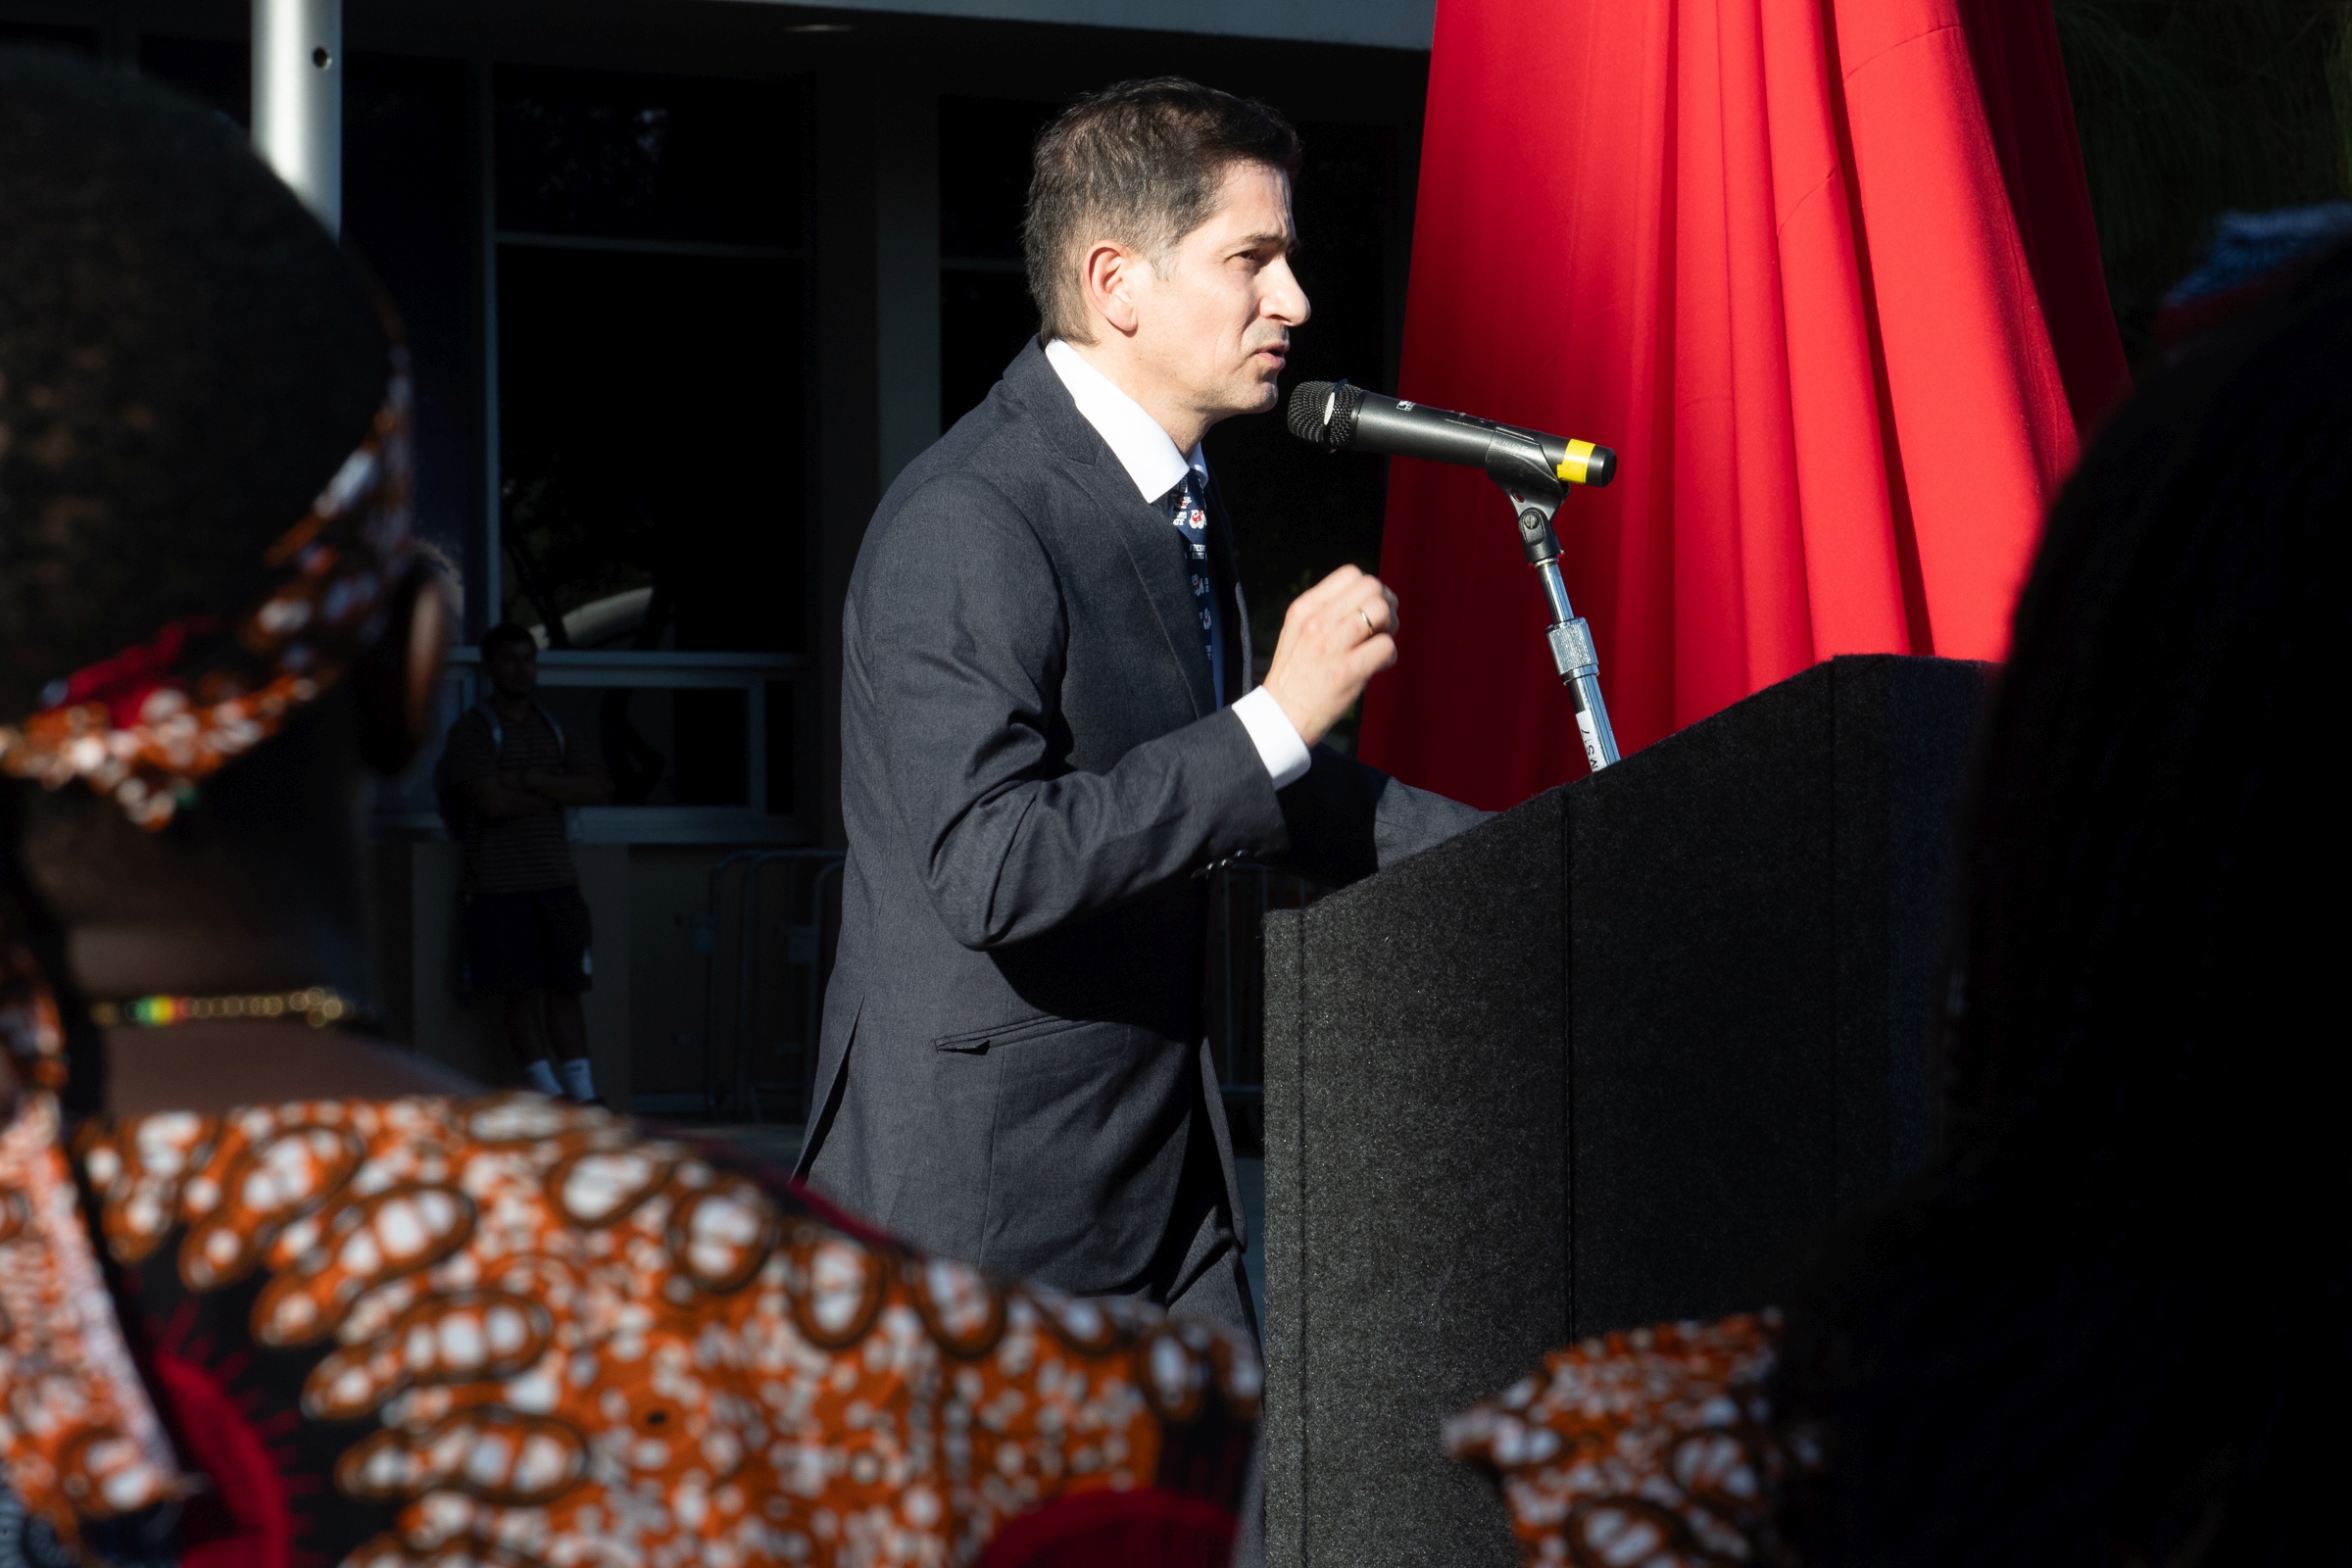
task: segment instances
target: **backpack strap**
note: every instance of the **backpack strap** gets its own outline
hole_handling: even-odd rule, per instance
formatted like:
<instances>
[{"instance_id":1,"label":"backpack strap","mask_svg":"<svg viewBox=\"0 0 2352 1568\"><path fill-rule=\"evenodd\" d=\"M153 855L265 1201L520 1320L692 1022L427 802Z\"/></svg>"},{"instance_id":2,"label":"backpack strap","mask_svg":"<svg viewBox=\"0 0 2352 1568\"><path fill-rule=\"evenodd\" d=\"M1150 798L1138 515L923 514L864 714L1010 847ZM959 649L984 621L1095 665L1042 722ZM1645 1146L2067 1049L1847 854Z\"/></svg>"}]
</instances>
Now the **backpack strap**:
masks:
<instances>
[{"instance_id":1,"label":"backpack strap","mask_svg":"<svg viewBox=\"0 0 2352 1568\"><path fill-rule=\"evenodd\" d=\"M564 766L568 769L568 745L564 730L552 714L534 701L532 705L533 710L552 732L558 743L560 756Z\"/></svg>"},{"instance_id":2,"label":"backpack strap","mask_svg":"<svg viewBox=\"0 0 2352 1568\"><path fill-rule=\"evenodd\" d=\"M491 737L494 766L503 759L503 725L492 704L486 699L476 705L474 711L480 715L487 726ZM568 741L563 726L543 708L534 701L531 709L549 728L557 741L564 763L568 768Z\"/></svg>"},{"instance_id":3,"label":"backpack strap","mask_svg":"<svg viewBox=\"0 0 2352 1568\"><path fill-rule=\"evenodd\" d=\"M494 770L503 760L504 733L500 717L486 698L470 710L480 716L490 735ZM567 738L563 727L552 714L534 701L531 709L549 728L557 741L563 765L567 771L569 766ZM567 842L578 843L582 838L578 808L567 807L563 809ZM452 824L449 808L443 807L443 819L454 837L461 837L461 830ZM446 752L437 768L446 767L447 756Z\"/></svg>"}]
</instances>

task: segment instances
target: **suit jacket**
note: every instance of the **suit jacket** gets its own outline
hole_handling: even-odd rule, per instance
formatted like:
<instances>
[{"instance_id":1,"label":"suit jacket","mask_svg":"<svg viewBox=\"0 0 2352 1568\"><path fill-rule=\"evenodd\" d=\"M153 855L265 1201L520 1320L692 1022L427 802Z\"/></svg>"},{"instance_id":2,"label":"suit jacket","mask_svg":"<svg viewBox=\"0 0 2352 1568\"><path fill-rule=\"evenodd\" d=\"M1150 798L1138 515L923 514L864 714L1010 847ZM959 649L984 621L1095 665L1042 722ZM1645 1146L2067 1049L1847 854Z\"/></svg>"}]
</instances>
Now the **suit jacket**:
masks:
<instances>
[{"instance_id":1,"label":"suit jacket","mask_svg":"<svg viewBox=\"0 0 2352 1568\"><path fill-rule=\"evenodd\" d=\"M1288 858L1333 881L1359 877L1464 828L1483 814L1317 747L1309 774L1278 794L1241 720L1216 705L1182 536L1138 490L1032 341L984 402L899 476L869 523L848 592L844 635L842 801L849 842L839 952L826 998L814 1119L800 1167L823 1193L921 1248L1083 1294L1136 1289L1168 1228L1195 1116L1208 1117L1239 1228L1224 1112L1199 1019L1206 867L1229 857ZM1240 696L1251 664L1230 545L1212 497L1210 562L1229 627L1226 694Z\"/></svg>"}]
</instances>

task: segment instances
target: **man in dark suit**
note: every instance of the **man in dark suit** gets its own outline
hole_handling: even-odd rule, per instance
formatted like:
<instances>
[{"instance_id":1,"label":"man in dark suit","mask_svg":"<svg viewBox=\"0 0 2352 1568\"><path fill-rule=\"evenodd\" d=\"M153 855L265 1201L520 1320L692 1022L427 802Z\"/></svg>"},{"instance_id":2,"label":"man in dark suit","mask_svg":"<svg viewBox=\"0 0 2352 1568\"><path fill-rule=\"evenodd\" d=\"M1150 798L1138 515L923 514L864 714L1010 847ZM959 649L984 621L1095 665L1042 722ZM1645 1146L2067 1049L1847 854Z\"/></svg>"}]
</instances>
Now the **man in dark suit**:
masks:
<instances>
[{"instance_id":1,"label":"man in dark suit","mask_svg":"<svg viewBox=\"0 0 2352 1568\"><path fill-rule=\"evenodd\" d=\"M1223 417L1273 409L1291 333L1309 309L1288 264L1298 137L1273 111L1185 81L1128 82L1073 106L1039 139L1025 232L1030 286L1046 325L984 402L900 476L871 520L849 590L844 632L843 796L849 847L842 938L827 1000L815 1119L801 1164L817 1189L921 1247L1087 1295L1132 1294L1253 1330L1226 1123L1199 1014L1205 869L1232 856L1285 858L1335 881L1358 877L1463 829L1481 815L1315 745L1396 655L1396 600L1373 577L1344 566L1291 606L1264 684L1257 687L1225 518L1199 442Z\"/></svg>"}]
</instances>

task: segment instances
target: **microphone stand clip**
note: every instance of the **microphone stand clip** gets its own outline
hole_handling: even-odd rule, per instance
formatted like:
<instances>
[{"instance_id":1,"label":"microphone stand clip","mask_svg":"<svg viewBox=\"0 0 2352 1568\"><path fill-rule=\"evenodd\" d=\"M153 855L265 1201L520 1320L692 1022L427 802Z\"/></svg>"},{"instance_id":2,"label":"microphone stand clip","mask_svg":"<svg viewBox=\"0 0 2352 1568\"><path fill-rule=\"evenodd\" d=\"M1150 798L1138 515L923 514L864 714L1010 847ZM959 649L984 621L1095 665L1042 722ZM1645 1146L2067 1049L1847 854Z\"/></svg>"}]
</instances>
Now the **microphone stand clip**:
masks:
<instances>
[{"instance_id":1,"label":"microphone stand clip","mask_svg":"<svg viewBox=\"0 0 2352 1568\"><path fill-rule=\"evenodd\" d=\"M1536 444L1498 435L1487 448L1485 471L1502 488L1514 507L1523 554L1537 572L1551 618L1545 635L1555 668L1570 696L1581 740L1592 771L1597 772L1620 760L1598 680L1597 658L1587 622L1574 614L1560 569L1553 520L1568 489Z\"/></svg>"}]
</instances>

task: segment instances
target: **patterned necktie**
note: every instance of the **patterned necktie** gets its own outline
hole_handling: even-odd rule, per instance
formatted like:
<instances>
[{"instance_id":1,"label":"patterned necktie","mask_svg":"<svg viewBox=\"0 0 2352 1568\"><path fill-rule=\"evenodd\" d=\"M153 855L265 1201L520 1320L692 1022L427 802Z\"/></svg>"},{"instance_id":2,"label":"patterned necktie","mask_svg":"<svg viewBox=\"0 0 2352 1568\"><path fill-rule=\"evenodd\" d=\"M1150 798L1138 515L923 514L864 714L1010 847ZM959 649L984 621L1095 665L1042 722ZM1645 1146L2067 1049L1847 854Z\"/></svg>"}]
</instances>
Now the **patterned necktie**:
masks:
<instances>
[{"instance_id":1,"label":"patterned necktie","mask_svg":"<svg viewBox=\"0 0 2352 1568\"><path fill-rule=\"evenodd\" d=\"M1189 549L1190 580L1200 619L1203 649L1209 661L1213 698L1221 708L1221 627L1215 612L1215 597L1207 555L1205 514L1201 504L1200 477L1198 470L1188 469L1187 478L1170 495L1170 516Z\"/></svg>"}]
</instances>

